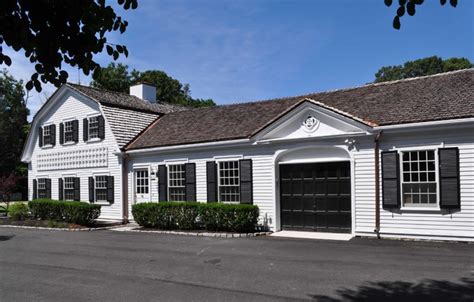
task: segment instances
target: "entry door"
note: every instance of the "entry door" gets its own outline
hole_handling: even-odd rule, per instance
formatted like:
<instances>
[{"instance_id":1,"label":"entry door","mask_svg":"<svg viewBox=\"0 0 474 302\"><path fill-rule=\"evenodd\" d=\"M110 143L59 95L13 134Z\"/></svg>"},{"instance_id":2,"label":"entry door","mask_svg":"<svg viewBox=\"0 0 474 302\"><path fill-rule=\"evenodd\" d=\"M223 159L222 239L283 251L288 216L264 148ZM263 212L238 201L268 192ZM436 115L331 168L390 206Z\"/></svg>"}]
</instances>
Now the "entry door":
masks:
<instances>
[{"instance_id":1,"label":"entry door","mask_svg":"<svg viewBox=\"0 0 474 302\"><path fill-rule=\"evenodd\" d=\"M135 203L143 202L147 202L150 201L150 186L149 173L148 169L138 169L134 171L134 180L135 186L134 190L135 194Z\"/></svg>"},{"instance_id":2,"label":"entry door","mask_svg":"<svg viewBox=\"0 0 474 302\"><path fill-rule=\"evenodd\" d=\"M282 229L325 232L351 232L351 193L350 162L336 162L333 163L287 164L280 165L280 198Z\"/></svg>"}]
</instances>

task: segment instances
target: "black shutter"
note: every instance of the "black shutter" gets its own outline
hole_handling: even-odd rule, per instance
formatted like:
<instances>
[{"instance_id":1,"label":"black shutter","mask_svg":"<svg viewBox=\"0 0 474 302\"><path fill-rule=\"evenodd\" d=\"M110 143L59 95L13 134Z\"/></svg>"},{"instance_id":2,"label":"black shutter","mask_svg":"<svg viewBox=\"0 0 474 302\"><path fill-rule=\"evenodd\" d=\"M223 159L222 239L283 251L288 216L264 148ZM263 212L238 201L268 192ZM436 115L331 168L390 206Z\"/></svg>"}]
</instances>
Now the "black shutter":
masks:
<instances>
[{"instance_id":1,"label":"black shutter","mask_svg":"<svg viewBox=\"0 0 474 302\"><path fill-rule=\"evenodd\" d=\"M83 121L83 141L86 142L88 141L88 118L84 118Z\"/></svg>"},{"instance_id":2,"label":"black shutter","mask_svg":"<svg viewBox=\"0 0 474 302\"><path fill-rule=\"evenodd\" d=\"M58 198L59 200L63 200L64 199L63 196L63 180L64 179L60 178L58 180Z\"/></svg>"},{"instance_id":3,"label":"black shutter","mask_svg":"<svg viewBox=\"0 0 474 302\"><path fill-rule=\"evenodd\" d=\"M185 180L186 186L186 201L188 201L192 202L196 201L196 168L195 163L186 163L185 166L185 176L186 182Z\"/></svg>"},{"instance_id":4,"label":"black shutter","mask_svg":"<svg viewBox=\"0 0 474 302\"><path fill-rule=\"evenodd\" d=\"M218 198L217 197L217 166L216 162L212 161L206 163L206 167L207 189L207 202L209 203L213 202L217 202Z\"/></svg>"},{"instance_id":5,"label":"black shutter","mask_svg":"<svg viewBox=\"0 0 474 302\"><path fill-rule=\"evenodd\" d=\"M166 165L159 165L158 168L158 175L159 179L158 183L159 195L159 201L162 202L167 201L167 169Z\"/></svg>"},{"instance_id":6,"label":"black shutter","mask_svg":"<svg viewBox=\"0 0 474 302\"><path fill-rule=\"evenodd\" d=\"M49 126L50 128L50 137L51 145L54 146L55 146L56 140L56 125L54 124Z\"/></svg>"},{"instance_id":7,"label":"black shutter","mask_svg":"<svg viewBox=\"0 0 474 302\"><path fill-rule=\"evenodd\" d=\"M38 130L39 146L40 147L44 146L43 145L43 131L42 127L39 127Z\"/></svg>"},{"instance_id":8,"label":"black shutter","mask_svg":"<svg viewBox=\"0 0 474 302\"><path fill-rule=\"evenodd\" d=\"M112 176L108 176L107 179L107 201L110 203L114 203L114 177Z\"/></svg>"},{"instance_id":9,"label":"black shutter","mask_svg":"<svg viewBox=\"0 0 474 302\"><path fill-rule=\"evenodd\" d=\"M88 178L89 192L89 202L93 203L95 199L94 198L94 177L90 177Z\"/></svg>"},{"instance_id":10,"label":"black shutter","mask_svg":"<svg viewBox=\"0 0 474 302\"><path fill-rule=\"evenodd\" d=\"M253 204L253 196L252 191L253 193L252 182L252 159L239 160L240 188L240 203L245 204Z\"/></svg>"},{"instance_id":11,"label":"black shutter","mask_svg":"<svg viewBox=\"0 0 474 302\"><path fill-rule=\"evenodd\" d=\"M383 208L400 208L400 184L399 161L399 155L397 151L387 151L381 153L382 157L382 180L383 202Z\"/></svg>"},{"instance_id":12,"label":"black shutter","mask_svg":"<svg viewBox=\"0 0 474 302\"><path fill-rule=\"evenodd\" d=\"M439 170L440 192L440 208L460 208L460 194L459 149L457 148L442 148L438 150L439 160Z\"/></svg>"},{"instance_id":13,"label":"black shutter","mask_svg":"<svg viewBox=\"0 0 474 302\"><path fill-rule=\"evenodd\" d=\"M102 115L97 117L98 125L98 136L100 139L104 139L105 137L105 121L103 116Z\"/></svg>"},{"instance_id":14,"label":"black shutter","mask_svg":"<svg viewBox=\"0 0 474 302\"><path fill-rule=\"evenodd\" d=\"M32 199L34 199L32 200L37 199L37 181L35 178L33 181L33 194Z\"/></svg>"},{"instance_id":15,"label":"black shutter","mask_svg":"<svg viewBox=\"0 0 474 302\"><path fill-rule=\"evenodd\" d=\"M59 141L61 145L64 144L64 124L62 123L60 123L60 127L59 127L60 129L59 134L60 138L59 136Z\"/></svg>"},{"instance_id":16,"label":"black shutter","mask_svg":"<svg viewBox=\"0 0 474 302\"><path fill-rule=\"evenodd\" d=\"M78 120L74 120L73 122L72 120L73 136L73 141L77 143L79 141L78 137L79 137L78 131L79 133L79 124Z\"/></svg>"},{"instance_id":17,"label":"black shutter","mask_svg":"<svg viewBox=\"0 0 474 302\"><path fill-rule=\"evenodd\" d=\"M80 178L76 177L75 179L74 177L74 201L80 201Z\"/></svg>"},{"instance_id":18,"label":"black shutter","mask_svg":"<svg viewBox=\"0 0 474 302\"><path fill-rule=\"evenodd\" d=\"M51 198L51 179L46 179L46 198L52 199Z\"/></svg>"}]
</instances>

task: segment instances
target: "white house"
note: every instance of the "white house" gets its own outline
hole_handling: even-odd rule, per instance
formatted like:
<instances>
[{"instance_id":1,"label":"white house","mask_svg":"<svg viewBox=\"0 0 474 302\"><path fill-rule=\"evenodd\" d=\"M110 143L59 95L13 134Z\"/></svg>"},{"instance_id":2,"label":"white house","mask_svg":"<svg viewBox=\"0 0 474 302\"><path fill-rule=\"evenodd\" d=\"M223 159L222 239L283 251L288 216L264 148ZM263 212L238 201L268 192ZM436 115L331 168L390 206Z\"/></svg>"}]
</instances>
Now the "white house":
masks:
<instances>
[{"instance_id":1,"label":"white house","mask_svg":"<svg viewBox=\"0 0 474 302\"><path fill-rule=\"evenodd\" d=\"M102 218L131 219L131 205L140 202L191 201L207 202L252 203L259 206L261 215L260 223L274 231L289 230L348 233L361 236L369 236L474 241L474 68L448 73L274 100L192 109L154 102L154 88L143 84L130 88L133 96L69 84L62 86L36 114L23 155L23 161L29 164L30 198L50 197L56 199L91 201L102 204Z\"/></svg>"}]
</instances>

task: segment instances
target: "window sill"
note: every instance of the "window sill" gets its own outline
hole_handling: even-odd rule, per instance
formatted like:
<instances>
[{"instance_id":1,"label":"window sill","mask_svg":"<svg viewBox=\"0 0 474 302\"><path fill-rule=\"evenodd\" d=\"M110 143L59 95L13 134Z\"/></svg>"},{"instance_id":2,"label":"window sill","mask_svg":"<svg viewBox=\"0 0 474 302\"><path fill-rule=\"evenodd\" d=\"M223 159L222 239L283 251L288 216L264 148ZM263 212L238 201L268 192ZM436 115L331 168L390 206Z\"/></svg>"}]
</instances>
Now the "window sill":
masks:
<instances>
[{"instance_id":1,"label":"window sill","mask_svg":"<svg viewBox=\"0 0 474 302\"><path fill-rule=\"evenodd\" d=\"M69 142L65 142L61 145L65 146L74 145L77 143L73 141L67 141Z\"/></svg>"},{"instance_id":2,"label":"window sill","mask_svg":"<svg viewBox=\"0 0 474 302\"><path fill-rule=\"evenodd\" d=\"M442 209L436 206L437 207L401 207L400 210L406 212L441 212L442 210Z\"/></svg>"},{"instance_id":3,"label":"window sill","mask_svg":"<svg viewBox=\"0 0 474 302\"><path fill-rule=\"evenodd\" d=\"M86 143L89 144L100 142L103 140L99 138L92 138L94 139L87 140Z\"/></svg>"},{"instance_id":4,"label":"window sill","mask_svg":"<svg viewBox=\"0 0 474 302\"><path fill-rule=\"evenodd\" d=\"M49 145L44 145L40 148L45 149L49 149L55 147L51 144L47 144Z\"/></svg>"},{"instance_id":5,"label":"window sill","mask_svg":"<svg viewBox=\"0 0 474 302\"><path fill-rule=\"evenodd\" d=\"M105 201L101 201L99 202L94 202L93 204L101 205L102 206L109 206L112 204L109 202Z\"/></svg>"}]
</instances>

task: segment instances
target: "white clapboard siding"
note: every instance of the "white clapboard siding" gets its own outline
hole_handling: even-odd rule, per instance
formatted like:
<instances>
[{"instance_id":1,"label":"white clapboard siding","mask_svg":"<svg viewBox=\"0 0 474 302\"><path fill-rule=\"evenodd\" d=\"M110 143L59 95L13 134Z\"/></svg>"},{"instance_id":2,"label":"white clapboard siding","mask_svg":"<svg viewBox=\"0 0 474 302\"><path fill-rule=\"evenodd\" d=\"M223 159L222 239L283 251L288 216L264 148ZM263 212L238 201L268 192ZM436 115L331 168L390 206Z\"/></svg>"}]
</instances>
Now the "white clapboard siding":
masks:
<instances>
[{"instance_id":1,"label":"white clapboard siding","mask_svg":"<svg viewBox=\"0 0 474 302\"><path fill-rule=\"evenodd\" d=\"M380 231L382 236L393 237L446 239L459 239L474 240L474 139L469 129L460 129L455 132L423 132L422 139L417 135L389 135L382 139L382 150L413 147L417 148L430 147L458 147L460 151L460 177L461 209L452 212L446 211L420 211L400 210L394 211L384 210L381 203L380 212ZM361 235L374 235L375 221L375 189L373 185L375 181L373 172L375 168L373 160L374 149L363 149L356 156L356 228L355 233Z\"/></svg>"},{"instance_id":2,"label":"white clapboard siding","mask_svg":"<svg viewBox=\"0 0 474 302\"><path fill-rule=\"evenodd\" d=\"M38 126L48 123L54 123L56 126L56 145L51 148L40 148L38 145L38 137L32 137L35 146L33 152L28 174L29 184L29 201L33 196L33 179L40 177L51 178L52 199L58 199L58 179L67 176L80 177L80 189L81 201L89 201L89 197L88 178L94 175L94 173L114 176L114 184L115 202L112 204L103 205L101 209L101 218L106 219L122 219L121 176L121 160L116 154L118 147L115 138L107 121L108 117L105 116L106 121L105 130L105 140L96 142L83 142L83 119L93 114L97 114L101 113L101 109L98 103L76 94L66 93L63 97L54 104L38 122ZM37 165L38 161L38 155L54 152L65 152L79 150L87 150L100 147L107 148L107 165L98 167L88 168L84 168L78 167L73 169L51 170L44 170L38 171ZM71 145L59 145L59 125L65 119L76 118L79 122L79 142Z\"/></svg>"}]
</instances>

